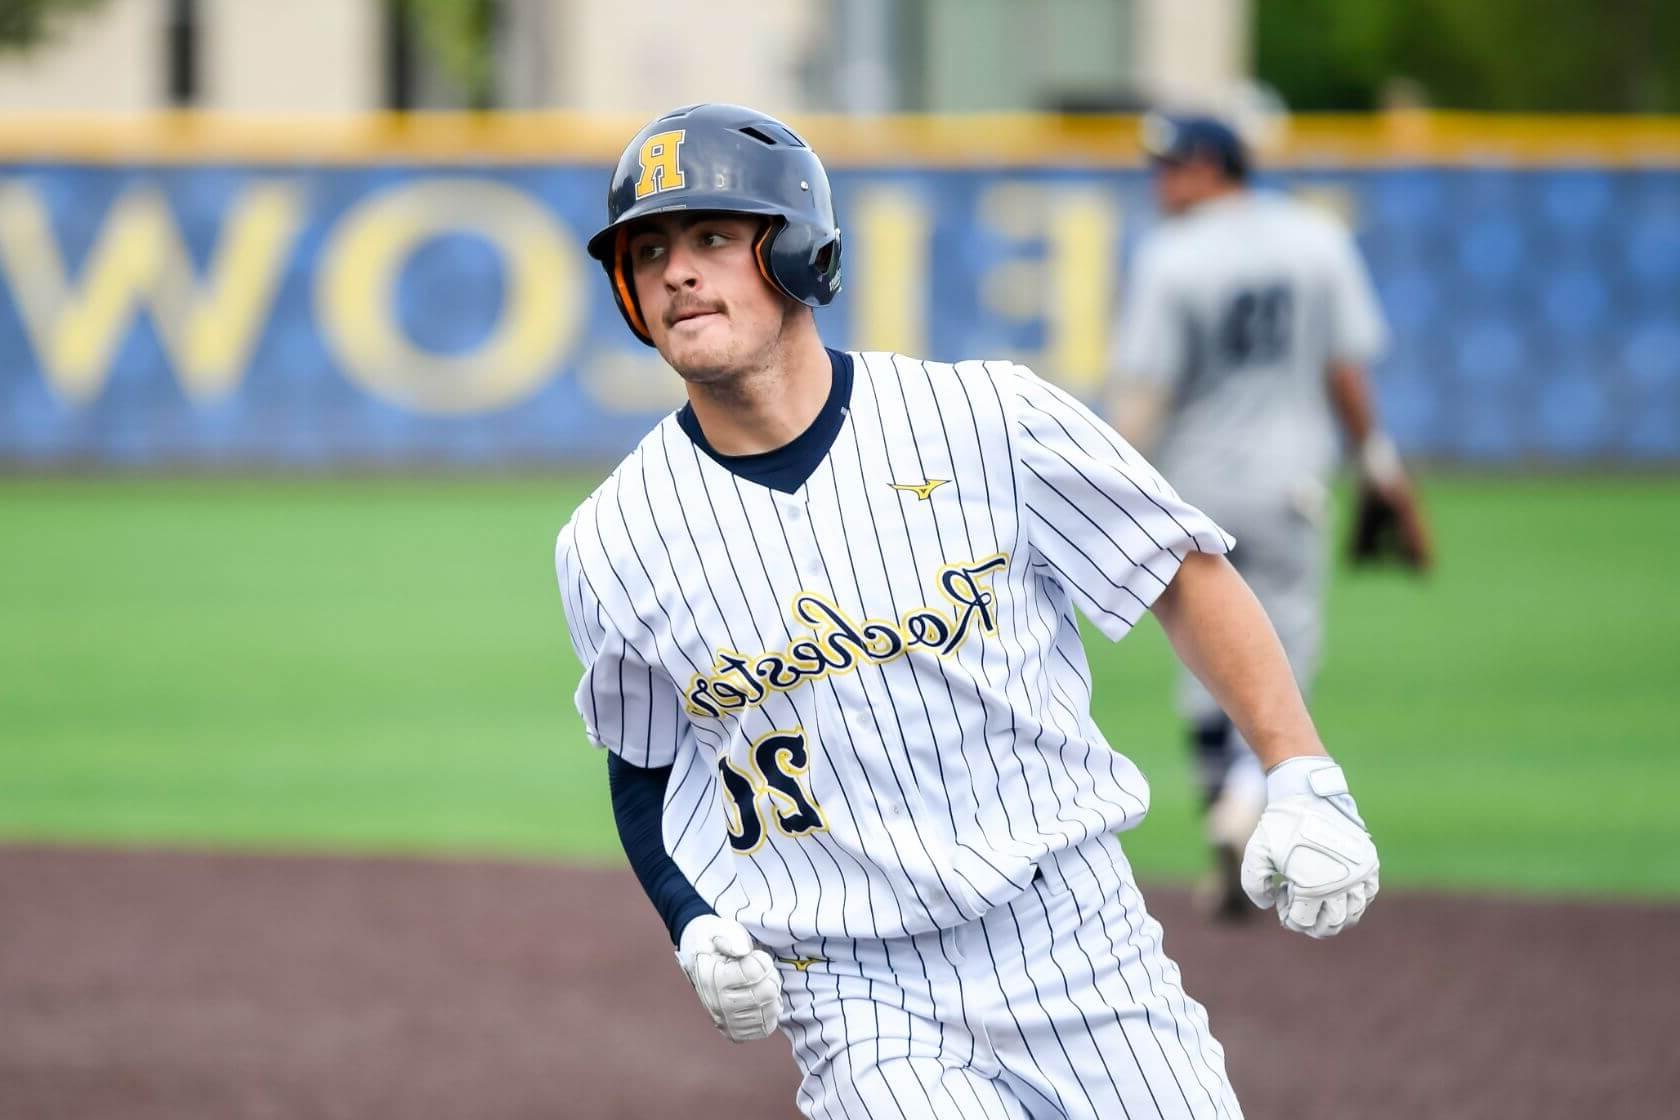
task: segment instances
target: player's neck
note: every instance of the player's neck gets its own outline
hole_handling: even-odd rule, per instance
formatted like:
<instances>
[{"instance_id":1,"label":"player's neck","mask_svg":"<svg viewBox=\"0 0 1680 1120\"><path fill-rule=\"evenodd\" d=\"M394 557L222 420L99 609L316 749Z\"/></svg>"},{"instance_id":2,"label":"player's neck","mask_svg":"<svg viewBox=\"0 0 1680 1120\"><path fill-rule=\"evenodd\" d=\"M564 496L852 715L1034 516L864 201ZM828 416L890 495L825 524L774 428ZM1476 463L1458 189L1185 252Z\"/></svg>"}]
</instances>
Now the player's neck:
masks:
<instances>
[{"instance_id":1,"label":"player's neck","mask_svg":"<svg viewBox=\"0 0 1680 1120\"><path fill-rule=\"evenodd\" d=\"M775 450L793 441L813 423L827 401L832 377L831 361L807 315L800 324L790 324L790 331L763 367L746 371L721 383L687 383L688 396L696 419L710 446L719 453L730 456L755 454Z\"/></svg>"},{"instance_id":2,"label":"player's neck","mask_svg":"<svg viewBox=\"0 0 1680 1120\"><path fill-rule=\"evenodd\" d=\"M1219 205L1242 196L1247 192L1247 186L1242 183L1231 182L1209 191L1187 208L1191 212Z\"/></svg>"}]
</instances>

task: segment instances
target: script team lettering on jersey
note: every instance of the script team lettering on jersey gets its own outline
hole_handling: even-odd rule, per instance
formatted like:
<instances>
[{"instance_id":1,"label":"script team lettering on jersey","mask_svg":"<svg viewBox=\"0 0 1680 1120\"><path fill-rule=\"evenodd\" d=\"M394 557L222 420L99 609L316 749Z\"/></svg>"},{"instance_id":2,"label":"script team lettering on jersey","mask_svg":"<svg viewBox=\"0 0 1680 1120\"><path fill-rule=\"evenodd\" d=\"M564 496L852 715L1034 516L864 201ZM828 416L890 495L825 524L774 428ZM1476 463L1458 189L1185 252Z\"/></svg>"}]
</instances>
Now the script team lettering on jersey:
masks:
<instances>
[{"instance_id":1,"label":"script team lettering on jersey","mask_svg":"<svg viewBox=\"0 0 1680 1120\"><path fill-rule=\"evenodd\" d=\"M927 650L946 657L960 648L974 630L994 634L997 625L991 610L993 596L981 581L1007 565L1009 557L1000 554L972 564L948 565L940 570L937 583L951 605L950 613L926 606L909 611L897 622L873 618L854 623L840 607L816 592L804 591L794 598L789 613L813 630L781 651L765 652L750 658L734 650L719 650L711 675L695 675L686 693L690 715L711 717L760 705L772 691L787 692L833 673L850 672L862 663L885 664L916 650Z\"/></svg>"}]
</instances>

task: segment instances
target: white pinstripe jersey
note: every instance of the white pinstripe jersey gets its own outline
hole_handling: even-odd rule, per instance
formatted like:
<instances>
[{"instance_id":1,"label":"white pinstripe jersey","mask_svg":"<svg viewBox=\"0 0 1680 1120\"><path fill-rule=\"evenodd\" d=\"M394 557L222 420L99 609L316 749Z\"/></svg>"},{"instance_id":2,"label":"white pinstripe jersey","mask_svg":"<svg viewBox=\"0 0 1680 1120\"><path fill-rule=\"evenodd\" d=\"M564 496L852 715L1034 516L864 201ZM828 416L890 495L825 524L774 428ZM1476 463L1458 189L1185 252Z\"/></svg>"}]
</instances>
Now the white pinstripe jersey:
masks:
<instances>
[{"instance_id":1,"label":"white pinstripe jersey","mask_svg":"<svg viewBox=\"0 0 1680 1120\"><path fill-rule=\"evenodd\" d=\"M1091 680L1072 608L1077 603L1111 639L1122 637L1150 606L1189 550L1226 552L1232 541L1172 490L1142 458L1082 405L1020 366L1004 362L937 364L890 354L856 354L849 412L831 449L795 494L745 481L705 454L667 416L577 511L558 537L556 568L572 636L585 672L575 697L590 739L640 766L673 766L662 818L665 846L704 899L772 947L811 937L891 937L956 926L1019 894L1046 854L1142 820L1149 788L1133 763L1111 749L1090 716Z\"/></svg>"}]
</instances>

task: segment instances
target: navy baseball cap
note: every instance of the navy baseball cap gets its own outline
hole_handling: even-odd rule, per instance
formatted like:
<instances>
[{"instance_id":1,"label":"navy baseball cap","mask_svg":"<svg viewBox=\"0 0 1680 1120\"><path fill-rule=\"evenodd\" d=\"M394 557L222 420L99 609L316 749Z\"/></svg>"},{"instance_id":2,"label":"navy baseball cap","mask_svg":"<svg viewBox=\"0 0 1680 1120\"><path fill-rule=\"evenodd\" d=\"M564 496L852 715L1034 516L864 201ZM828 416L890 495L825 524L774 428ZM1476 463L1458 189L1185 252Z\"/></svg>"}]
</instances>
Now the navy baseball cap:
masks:
<instances>
[{"instance_id":1,"label":"navy baseball cap","mask_svg":"<svg viewBox=\"0 0 1680 1120\"><path fill-rule=\"evenodd\" d=\"M1152 112L1144 117L1140 130L1140 147L1151 160L1164 163L1180 164L1199 159L1217 163L1229 177L1239 180L1246 178L1249 170L1249 155L1245 144L1229 125L1211 116L1177 115Z\"/></svg>"}]
</instances>

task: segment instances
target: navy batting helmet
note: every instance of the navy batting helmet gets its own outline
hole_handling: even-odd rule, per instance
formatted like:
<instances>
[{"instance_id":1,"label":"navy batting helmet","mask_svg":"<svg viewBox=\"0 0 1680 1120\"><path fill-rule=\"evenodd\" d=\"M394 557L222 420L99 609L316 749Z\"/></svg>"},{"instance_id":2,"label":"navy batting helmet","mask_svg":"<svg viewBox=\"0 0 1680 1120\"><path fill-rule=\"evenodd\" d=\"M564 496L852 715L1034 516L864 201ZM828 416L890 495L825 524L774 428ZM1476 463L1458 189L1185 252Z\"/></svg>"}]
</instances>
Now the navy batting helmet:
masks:
<instances>
[{"instance_id":1,"label":"navy batting helmet","mask_svg":"<svg viewBox=\"0 0 1680 1120\"><path fill-rule=\"evenodd\" d=\"M732 104L700 104L672 110L644 126L622 153L614 172L608 198L608 223L588 241L588 251L609 274L618 307L634 334L649 346L653 343L635 293L628 258L628 230L637 219L673 211L709 211L761 215L769 219L753 247L761 271L770 284L809 307L829 304L841 285L841 241L826 173L815 152L787 126L764 113Z\"/></svg>"},{"instance_id":2,"label":"navy batting helmet","mask_svg":"<svg viewBox=\"0 0 1680 1120\"><path fill-rule=\"evenodd\" d=\"M1153 112L1144 117L1140 131L1140 141L1145 154L1155 161L1177 164L1200 159L1212 162L1230 179L1241 181L1248 177L1251 163L1247 147L1234 129L1221 120L1210 116L1178 115Z\"/></svg>"}]
</instances>

